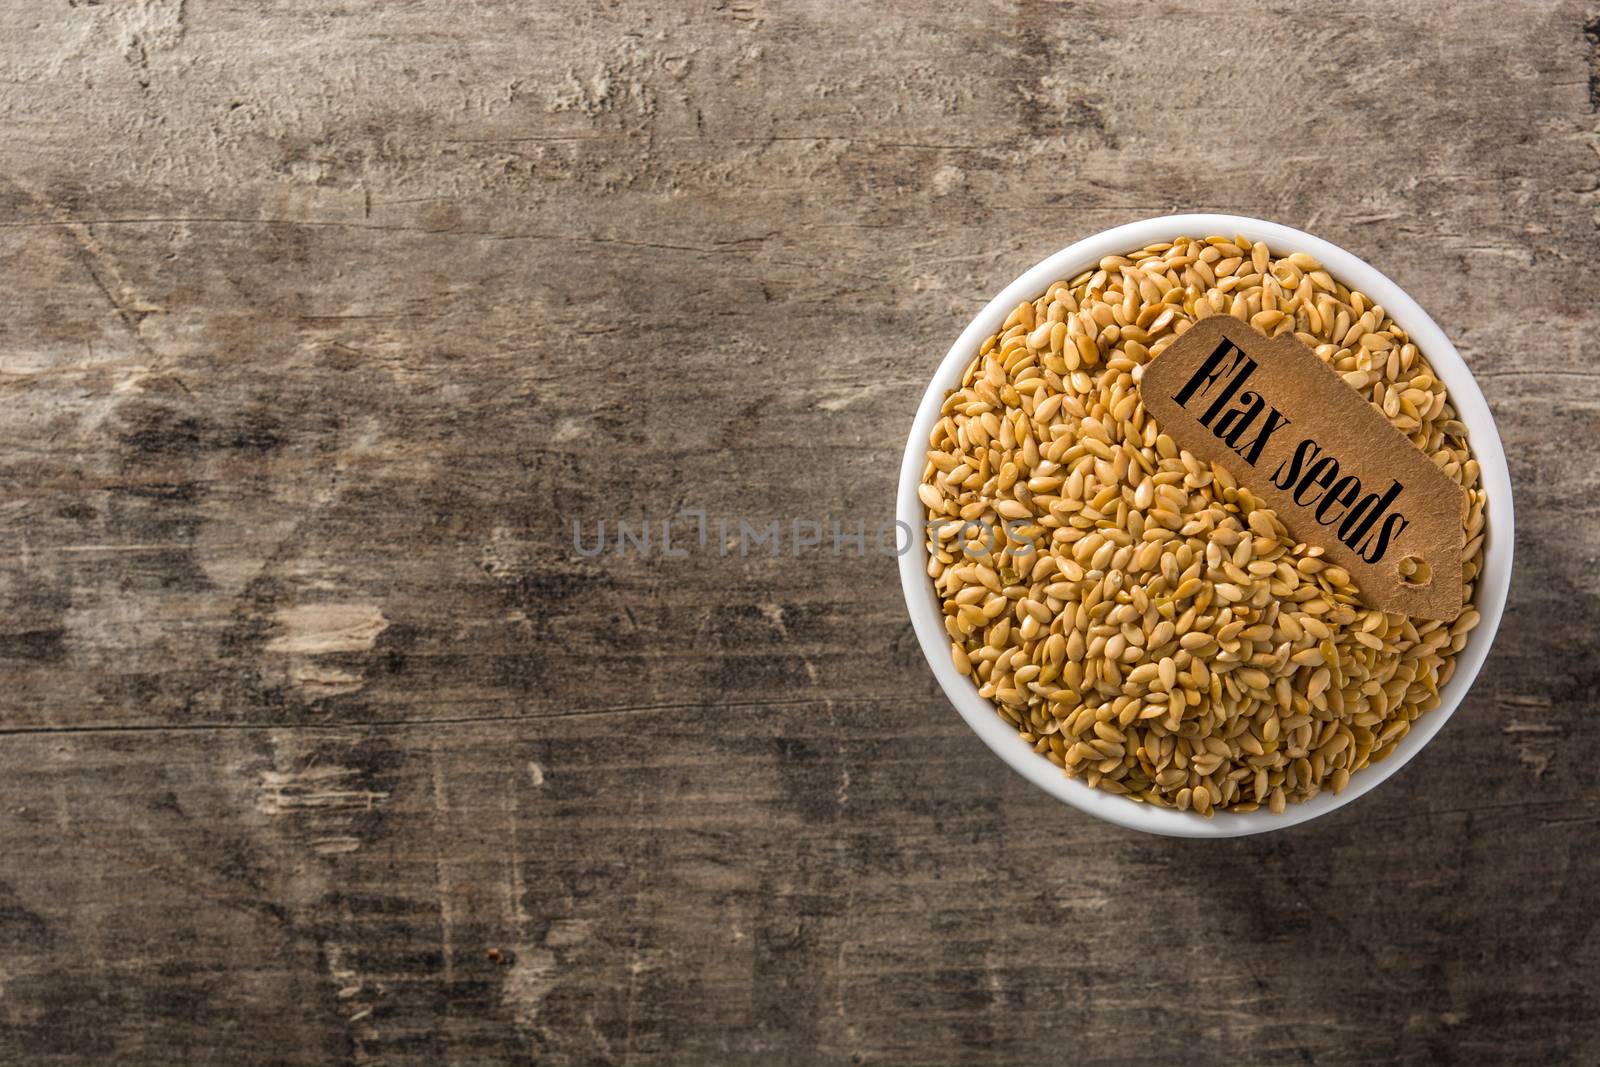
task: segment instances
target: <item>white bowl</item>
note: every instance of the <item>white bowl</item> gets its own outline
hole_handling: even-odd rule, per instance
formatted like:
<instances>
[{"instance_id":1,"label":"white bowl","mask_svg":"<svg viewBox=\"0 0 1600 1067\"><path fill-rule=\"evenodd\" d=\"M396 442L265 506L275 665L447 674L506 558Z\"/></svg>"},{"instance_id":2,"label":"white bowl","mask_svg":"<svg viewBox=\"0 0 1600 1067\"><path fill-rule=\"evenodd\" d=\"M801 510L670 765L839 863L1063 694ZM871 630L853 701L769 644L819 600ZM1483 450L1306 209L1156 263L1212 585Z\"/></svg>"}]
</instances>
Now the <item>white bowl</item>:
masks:
<instances>
[{"instance_id":1,"label":"white bowl","mask_svg":"<svg viewBox=\"0 0 1600 1067\"><path fill-rule=\"evenodd\" d=\"M1438 325L1394 282L1354 254L1300 230L1252 218L1217 214L1183 214L1147 219L1100 232L1055 253L1027 271L993 298L956 339L940 364L920 404L904 456L897 496L897 518L913 529L912 547L899 558L904 593L920 646L945 693L968 724L999 757L1034 784L1069 805L1119 826L1170 836L1220 838L1280 830L1322 816L1366 794L1404 766L1439 732L1469 690L1492 644L1507 597L1513 554L1513 512L1511 486L1501 440L1489 409L1466 364ZM1476 585L1475 606L1483 618L1457 656L1455 672L1440 694L1441 705L1419 717L1388 759L1355 773L1341 795L1326 791L1277 815L1263 810L1242 814L1218 813L1212 818L1136 802L1071 779L1027 744L953 664L939 601L926 570L923 525L925 511L916 494L925 465L929 437L947 392L955 387L983 340L997 332L1016 305L1038 298L1053 281L1074 277L1104 257L1183 236L1238 235L1265 242L1276 254L1304 251L1316 257L1336 279L1374 299L1406 331L1447 386L1452 403L1466 426L1487 496L1486 539L1483 569Z\"/></svg>"}]
</instances>

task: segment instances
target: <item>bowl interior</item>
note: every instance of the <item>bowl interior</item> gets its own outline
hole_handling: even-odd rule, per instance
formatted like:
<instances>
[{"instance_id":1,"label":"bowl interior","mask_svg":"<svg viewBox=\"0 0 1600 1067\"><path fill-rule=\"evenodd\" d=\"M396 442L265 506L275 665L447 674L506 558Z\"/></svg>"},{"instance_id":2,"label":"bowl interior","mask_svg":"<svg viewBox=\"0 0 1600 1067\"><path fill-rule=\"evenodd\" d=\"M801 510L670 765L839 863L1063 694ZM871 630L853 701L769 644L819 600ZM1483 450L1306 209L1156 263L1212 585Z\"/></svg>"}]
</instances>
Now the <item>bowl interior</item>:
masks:
<instances>
[{"instance_id":1,"label":"bowl interior","mask_svg":"<svg viewBox=\"0 0 1600 1067\"><path fill-rule=\"evenodd\" d=\"M946 695L982 741L1015 770L1058 799L1114 824L1158 834L1189 837L1231 837L1282 829L1313 819L1357 799L1399 770L1440 730L1468 691L1491 646L1509 589L1514 523L1510 481L1501 441L1488 407L1467 366L1438 325L1388 277L1348 251L1291 227L1241 216L1186 214L1148 219L1103 231L1061 250L1025 272L985 306L950 347L922 399L907 443L897 495L896 517L913 529L912 547L899 558L903 589L920 645ZM1388 759L1354 774L1342 795L1325 792L1278 815L1263 811L1240 814L1219 813L1211 819L1128 800L1071 779L1028 745L951 663L948 640L922 545L923 508L917 496L929 438L947 391L955 387L972 356L1021 301L1035 299L1053 281L1074 276L1105 257L1184 235L1200 237L1241 234L1281 254L1300 250L1317 257L1334 277L1377 301L1413 339L1445 385L1467 431L1487 495L1484 569L1477 583L1474 605L1483 617L1458 655L1454 674L1440 693L1441 706L1419 717Z\"/></svg>"}]
</instances>

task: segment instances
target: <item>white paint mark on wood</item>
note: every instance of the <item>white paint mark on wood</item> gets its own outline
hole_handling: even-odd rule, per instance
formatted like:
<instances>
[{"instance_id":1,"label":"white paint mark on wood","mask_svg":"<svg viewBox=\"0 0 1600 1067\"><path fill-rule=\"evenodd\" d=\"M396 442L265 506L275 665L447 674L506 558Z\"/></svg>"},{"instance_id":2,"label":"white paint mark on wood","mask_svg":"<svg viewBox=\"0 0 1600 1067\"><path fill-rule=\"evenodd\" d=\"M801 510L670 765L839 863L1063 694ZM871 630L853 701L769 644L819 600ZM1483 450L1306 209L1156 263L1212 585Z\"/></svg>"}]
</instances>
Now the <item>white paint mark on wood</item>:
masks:
<instances>
[{"instance_id":1,"label":"white paint mark on wood","mask_svg":"<svg viewBox=\"0 0 1600 1067\"><path fill-rule=\"evenodd\" d=\"M330 975L339 985L335 995L340 999L350 999L362 992L363 984L353 968L345 965L342 947L328 943L325 950Z\"/></svg>"},{"instance_id":2,"label":"white paint mark on wood","mask_svg":"<svg viewBox=\"0 0 1600 1067\"><path fill-rule=\"evenodd\" d=\"M592 420L585 418L564 418L559 421L551 439L556 443L568 443L585 438L591 434L594 428Z\"/></svg>"},{"instance_id":3,"label":"white paint mark on wood","mask_svg":"<svg viewBox=\"0 0 1600 1067\"><path fill-rule=\"evenodd\" d=\"M329 974L336 986L336 999L349 1002L350 1013L347 1017L347 1025L363 1022L373 1014L374 1005L364 998L383 994L382 985L372 988L359 976L354 966L346 961L346 950L344 946L331 942L324 942L323 947ZM370 1021L351 1032L354 1045L352 1063L373 1063L366 1050L366 1043L377 1036Z\"/></svg>"},{"instance_id":4,"label":"white paint mark on wood","mask_svg":"<svg viewBox=\"0 0 1600 1067\"><path fill-rule=\"evenodd\" d=\"M289 671L290 680L301 693L312 699L329 697L359 690L364 684L364 678L361 674L337 668L322 666L314 662L296 662L291 665Z\"/></svg>"},{"instance_id":5,"label":"white paint mark on wood","mask_svg":"<svg viewBox=\"0 0 1600 1067\"><path fill-rule=\"evenodd\" d=\"M368 651L372 648L377 638L390 624L376 605L355 603L322 603L295 606L279 610L272 619L282 632L267 643L265 651L279 653L319 654Z\"/></svg>"},{"instance_id":6,"label":"white paint mark on wood","mask_svg":"<svg viewBox=\"0 0 1600 1067\"><path fill-rule=\"evenodd\" d=\"M518 945L515 962L508 974L501 991L502 1000L519 1027L530 1030L536 1028L543 1001L556 986L557 959L554 953L546 948L529 945Z\"/></svg>"},{"instance_id":7,"label":"white paint mark on wood","mask_svg":"<svg viewBox=\"0 0 1600 1067\"><path fill-rule=\"evenodd\" d=\"M277 815L300 811L338 812L369 811L388 798L388 792L344 787L345 781L359 773L350 769L332 765L322 765L291 772L269 771L263 772L260 779L256 809L264 814Z\"/></svg>"},{"instance_id":8,"label":"white paint mark on wood","mask_svg":"<svg viewBox=\"0 0 1600 1067\"><path fill-rule=\"evenodd\" d=\"M814 406L819 410L834 413L842 412L858 404L873 400L884 393L914 384L895 381L882 381L846 387L841 391L835 390L817 401Z\"/></svg>"},{"instance_id":9,"label":"white paint mark on wood","mask_svg":"<svg viewBox=\"0 0 1600 1067\"><path fill-rule=\"evenodd\" d=\"M447 987L454 985L454 930L453 903L455 899L450 882L446 876L445 859L439 842L449 840L451 816L445 789L445 776L436 744L430 751L430 756L434 817L433 822L436 834L434 853L435 886L439 904L440 937L443 977Z\"/></svg>"},{"instance_id":10,"label":"white paint mark on wood","mask_svg":"<svg viewBox=\"0 0 1600 1067\"><path fill-rule=\"evenodd\" d=\"M965 183L966 175L960 168L949 165L940 167L935 173L931 183L932 193L937 197L947 195L959 189Z\"/></svg>"},{"instance_id":11,"label":"white paint mark on wood","mask_svg":"<svg viewBox=\"0 0 1600 1067\"><path fill-rule=\"evenodd\" d=\"M592 924L590 920L575 918L553 920L545 937L545 944L553 948L560 947L567 947L581 943L589 938L592 932Z\"/></svg>"},{"instance_id":12,"label":"white paint mark on wood","mask_svg":"<svg viewBox=\"0 0 1600 1067\"><path fill-rule=\"evenodd\" d=\"M332 855L348 853L356 851L360 848L361 842L359 838L348 836L322 838L311 843L312 850L323 855Z\"/></svg>"}]
</instances>

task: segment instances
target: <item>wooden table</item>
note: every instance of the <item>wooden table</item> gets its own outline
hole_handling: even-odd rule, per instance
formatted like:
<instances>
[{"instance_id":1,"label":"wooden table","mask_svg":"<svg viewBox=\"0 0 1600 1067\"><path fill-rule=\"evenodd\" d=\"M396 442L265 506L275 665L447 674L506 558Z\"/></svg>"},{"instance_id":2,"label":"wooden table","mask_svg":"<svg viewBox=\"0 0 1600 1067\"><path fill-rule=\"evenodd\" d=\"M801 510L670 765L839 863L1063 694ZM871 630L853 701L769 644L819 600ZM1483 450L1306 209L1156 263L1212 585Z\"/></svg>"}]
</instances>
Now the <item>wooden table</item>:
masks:
<instances>
[{"instance_id":1,"label":"wooden table","mask_svg":"<svg viewBox=\"0 0 1600 1067\"><path fill-rule=\"evenodd\" d=\"M1599 605L1600 10L1576 2L1273 4L694 3L20 0L0 8L0 606L0 1060L9 1063L1262 1063L1593 1063L1600 1057L1596 735ZM1037 793L985 751L938 693L905 617L893 559L828 543L794 552L789 523L886 520L909 417L939 355L986 297L1039 257L1106 225L1179 209L1239 211L1311 229L1369 259L1409 289L1453 335L1499 417L1517 488L1518 565L1505 626L1471 697L1424 755L1367 800L1295 832L1212 844L1150 838L1103 826ZM651 553L582 555L572 531L655 521ZM781 552L720 555L717 518L784 524ZM678 518L671 559L659 550L659 521L698 509L712 524L704 547Z\"/></svg>"}]
</instances>

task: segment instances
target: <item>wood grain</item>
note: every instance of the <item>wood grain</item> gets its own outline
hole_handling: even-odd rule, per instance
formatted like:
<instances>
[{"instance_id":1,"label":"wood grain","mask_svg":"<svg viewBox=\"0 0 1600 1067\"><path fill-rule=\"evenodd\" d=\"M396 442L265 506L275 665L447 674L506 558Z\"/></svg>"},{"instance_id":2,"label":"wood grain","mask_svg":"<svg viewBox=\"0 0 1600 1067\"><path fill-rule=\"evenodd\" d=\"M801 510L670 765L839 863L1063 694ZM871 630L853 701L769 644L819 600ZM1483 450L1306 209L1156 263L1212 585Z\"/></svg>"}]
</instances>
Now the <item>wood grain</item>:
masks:
<instances>
[{"instance_id":1,"label":"wood grain","mask_svg":"<svg viewBox=\"0 0 1600 1067\"><path fill-rule=\"evenodd\" d=\"M1595 336L1600 323L1600 10L1586 4L1369 2L1323 6L1063 3L705 4L71 0L0 8L0 871L0 1061L43 1063L1308 1063L1568 1063L1600 1058L1595 762L1600 604ZM892 559L847 551L583 557L571 526L704 512L753 524L885 520L908 420L939 353L993 291L1052 250L1107 225L1177 209L1239 211L1310 229L1368 259L1406 287L1451 333L1490 399L1512 460L1519 528L1511 606L1490 663L1450 727L1399 777L1349 809L1284 835L1209 844L1140 837L1094 823L1033 791L986 753L937 692L904 617Z\"/></svg>"}]
</instances>

